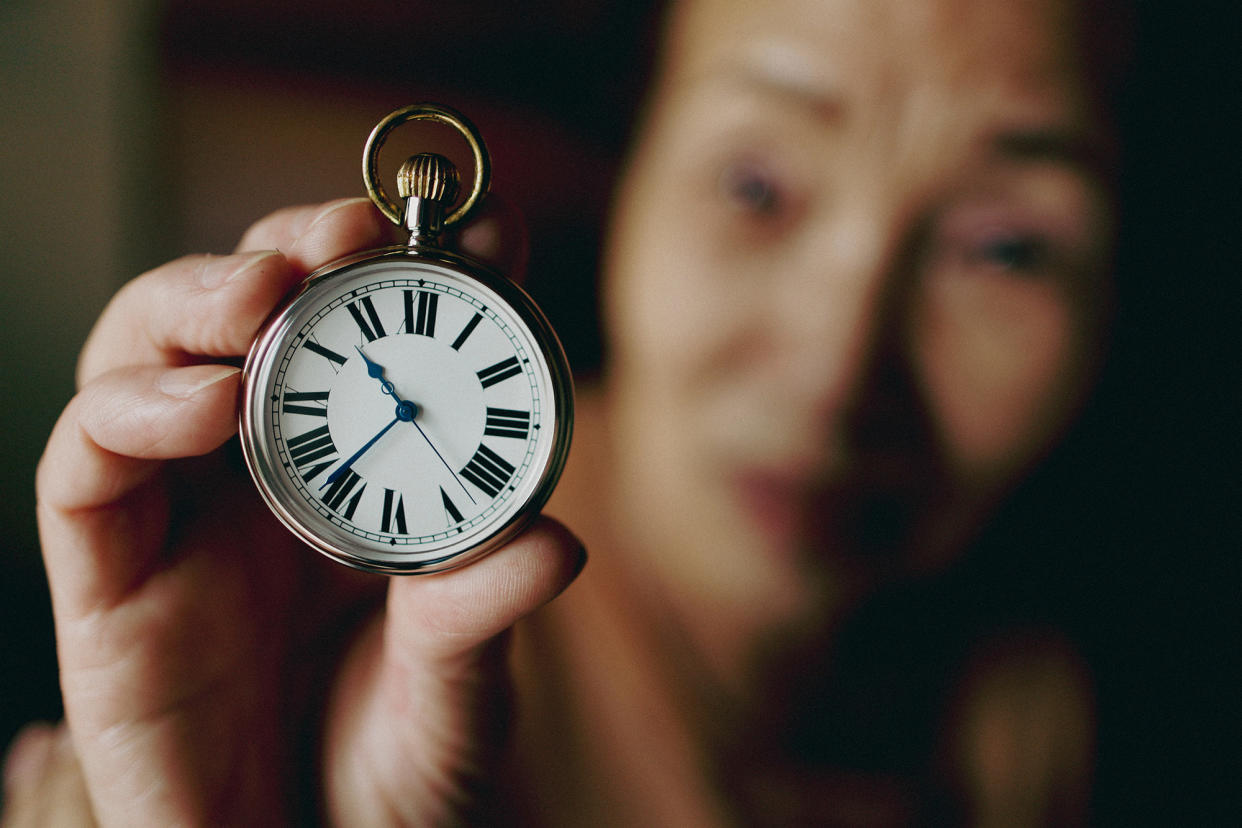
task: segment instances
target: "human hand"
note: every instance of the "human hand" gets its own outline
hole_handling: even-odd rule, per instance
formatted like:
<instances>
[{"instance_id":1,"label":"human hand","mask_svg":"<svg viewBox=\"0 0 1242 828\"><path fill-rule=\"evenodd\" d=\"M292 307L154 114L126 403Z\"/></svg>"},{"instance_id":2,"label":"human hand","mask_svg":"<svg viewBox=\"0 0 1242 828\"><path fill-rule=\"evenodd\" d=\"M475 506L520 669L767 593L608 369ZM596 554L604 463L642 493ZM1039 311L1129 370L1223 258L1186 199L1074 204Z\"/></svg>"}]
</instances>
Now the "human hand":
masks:
<instances>
[{"instance_id":1,"label":"human hand","mask_svg":"<svg viewBox=\"0 0 1242 828\"><path fill-rule=\"evenodd\" d=\"M79 366L79 389L53 431L38 472L38 517L53 600L67 720L95 815L104 825L279 824L314 819L363 824L431 824L462 819L484 787L500 746L506 695L502 632L567 586L583 562L581 548L564 527L544 518L507 547L466 568L435 576L389 579L353 572L300 545L263 507L233 448L239 374L234 366L277 301L310 270L344 254L388 242L389 226L367 201L354 200L279 212L252 227L234 256L185 258L160 267L127 285L109 305L86 344ZM485 221L463 236L472 250L486 258L522 250L502 238L512 227L501 220L489 234Z\"/></svg>"}]
</instances>

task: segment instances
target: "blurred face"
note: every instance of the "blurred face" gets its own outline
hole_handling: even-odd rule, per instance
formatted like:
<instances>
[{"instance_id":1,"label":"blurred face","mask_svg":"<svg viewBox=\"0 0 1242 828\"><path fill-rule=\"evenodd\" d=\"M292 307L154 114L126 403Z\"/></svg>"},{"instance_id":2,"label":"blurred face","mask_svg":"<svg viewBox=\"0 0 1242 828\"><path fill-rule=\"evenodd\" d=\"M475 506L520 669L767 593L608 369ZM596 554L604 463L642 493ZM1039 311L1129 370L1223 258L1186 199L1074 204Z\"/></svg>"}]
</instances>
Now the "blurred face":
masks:
<instances>
[{"instance_id":1,"label":"blurred face","mask_svg":"<svg viewBox=\"0 0 1242 828\"><path fill-rule=\"evenodd\" d=\"M620 195L610 250L607 300L626 512L652 567L684 594L732 605L741 618L786 613L816 581L846 585L940 565L960 548L993 503L1054 439L1082 398L1093 367L1110 250L1110 206L1097 166L1100 140L1079 58L1073 6L1056 0L703 0L677 9L655 101Z\"/></svg>"}]
</instances>

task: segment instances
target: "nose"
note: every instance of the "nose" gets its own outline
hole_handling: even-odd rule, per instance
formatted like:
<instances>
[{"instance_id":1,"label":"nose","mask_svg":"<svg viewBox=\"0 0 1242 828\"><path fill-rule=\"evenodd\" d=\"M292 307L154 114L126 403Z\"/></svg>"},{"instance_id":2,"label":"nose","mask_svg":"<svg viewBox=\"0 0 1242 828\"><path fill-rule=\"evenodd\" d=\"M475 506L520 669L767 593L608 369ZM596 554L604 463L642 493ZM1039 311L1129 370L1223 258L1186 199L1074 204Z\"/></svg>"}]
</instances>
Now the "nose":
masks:
<instances>
[{"instance_id":1,"label":"nose","mask_svg":"<svg viewBox=\"0 0 1242 828\"><path fill-rule=\"evenodd\" d=\"M876 202L857 201L824 216L807 230L796 261L778 275L773 301L776 318L771 321L781 350L785 387L809 405L825 413L842 411L859 398L880 349L890 350L893 342L900 340L900 295L903 290L903 254L908 234L902 216Z\"/></svg>"}]
</instances>

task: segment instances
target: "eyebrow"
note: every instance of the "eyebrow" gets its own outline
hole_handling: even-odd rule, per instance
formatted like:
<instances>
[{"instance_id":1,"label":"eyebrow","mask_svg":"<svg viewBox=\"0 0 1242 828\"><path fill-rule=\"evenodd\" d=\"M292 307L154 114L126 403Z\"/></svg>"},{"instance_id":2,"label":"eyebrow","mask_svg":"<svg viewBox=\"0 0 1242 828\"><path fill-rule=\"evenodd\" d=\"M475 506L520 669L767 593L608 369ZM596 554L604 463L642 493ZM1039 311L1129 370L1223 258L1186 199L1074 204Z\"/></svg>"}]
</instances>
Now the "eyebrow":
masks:
<instances>
[{"instance_id":1,"label":"eyebrow","mask_svg":"<svg viewBox=\"0 0 1242 828\"><path fill-rule=\"evenodd\" d=\"M1109 177L1115 168L1114 154L1099 136L1073 129L1051 127L1043 128L1037 127L1028 129L1008 129L995 134L990 141L992 151L1002 159L1024 162L1048 162L1066 165L1095 176Z\"/></svg>"},{"instance_id":2,"label":"eyebrow","mask_svg":"<svg viewBox=\"0 0 1242 828\"><path fill-rule=\"evenodd\" d=\"M803 53L776 48L755 50L725 64L711 75L713 81L769 94L793 104L807 112L827 126L840 126L847 113L847 104L843 95L835 88L830 74L818 62L807 60ZM1003 127L984 139L984 151L1003 161L1058 164L1105 182L1115 177L1117 166L1116 149L1102 130L1055 124Z\"/></svg>"},{"instance_id":3,"label":"eyebrow","mask_svg":"<svg viewBox=\"0 0 1242 828\"><path fill-rule=\"evenodd\" d=\"M815 76L816 72L798 64L799 60L765 60L751 59L728 63L721 71L714 73L714 80L776 95L797 105L826 123L833 124L842 122L846 108L844 100L826 81Z\"/></svg>"},{"instance_id":4,"label":"eyebrow","mask_svg":"<svg viewBox=\"0 0 1242 828\"><path fill-rule=\"evenodd\" d=\"M1043 126L1003 128L985 139L986 151L1003 160L1030 163L1047 162L1071 167L1085 174L1108 179L1116 169L1115 154L1108 142L1097 133L1070 126ZM735 63L716 76L716 80L775 95L798 106L828 125L837 125L843 121L846 111L845 100L828 85L797 73L784 73L748 63Z\"/></svg>"}]
</instances>

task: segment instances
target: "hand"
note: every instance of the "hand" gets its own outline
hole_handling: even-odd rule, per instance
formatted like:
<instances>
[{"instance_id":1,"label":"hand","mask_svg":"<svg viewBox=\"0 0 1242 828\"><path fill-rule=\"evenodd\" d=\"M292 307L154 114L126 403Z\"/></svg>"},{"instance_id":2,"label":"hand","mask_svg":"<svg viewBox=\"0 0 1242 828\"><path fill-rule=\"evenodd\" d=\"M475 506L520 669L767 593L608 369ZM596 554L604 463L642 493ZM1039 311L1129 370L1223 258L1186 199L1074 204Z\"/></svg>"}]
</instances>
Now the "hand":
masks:
<instances>
[{"instance_id":1,"label":"hand","mask_svg":"<svg viewBox=\"0 0 1242 828\"><path fill-rule=\"evenodd\" d=\"M278 299L312 269L343 254L387 242L388 225L368 202L356 200L276 213L250 230L235 256L184 258L159 268L128 284L109 305L86 344L79 366L79 390L55 427L37 474L39 520L54 606L67 721L92 807L103 825L290 824L323 819L351 824L429 824L463 818L499 752L494 740L507 682L500 633L568 585L583 560L578 544L563 527L544 519L511 545L468 567L442 575L393 579L353 572L304 547L267 512L233 451L239 358Z\"/></svg>"}]
</instances>

